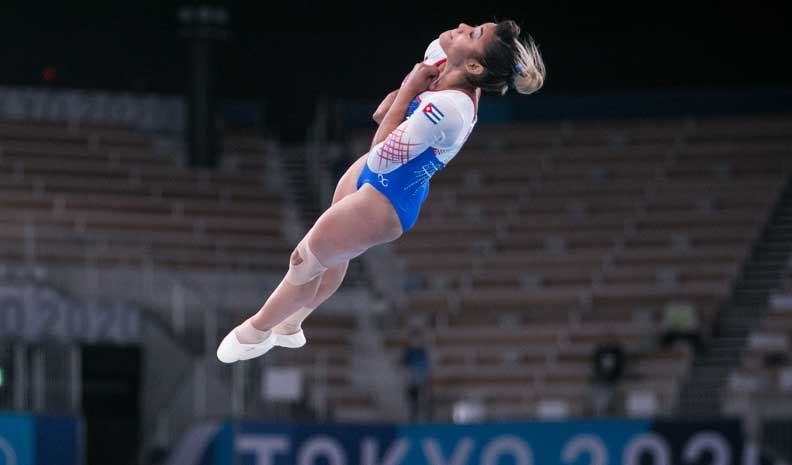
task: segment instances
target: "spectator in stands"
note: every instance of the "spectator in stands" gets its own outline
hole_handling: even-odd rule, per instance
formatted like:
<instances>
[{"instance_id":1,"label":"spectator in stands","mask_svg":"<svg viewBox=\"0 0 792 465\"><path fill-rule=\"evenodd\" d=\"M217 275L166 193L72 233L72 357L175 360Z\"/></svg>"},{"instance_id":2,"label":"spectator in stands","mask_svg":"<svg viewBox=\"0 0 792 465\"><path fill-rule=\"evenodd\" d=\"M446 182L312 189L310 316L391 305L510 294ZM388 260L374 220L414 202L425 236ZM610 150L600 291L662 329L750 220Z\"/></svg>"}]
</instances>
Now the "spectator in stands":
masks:
<instances>
[{"instance_id":1,"label":"spectator in stands","mask_svg":"<svg viewBox=\"0 0 792 465\"><path fill-rule=\"evenodd\" d=\"M402 356L402 363L407 370L407 398L410 405L410 421L416 421L420 419L429 420L429 412L430 408L428 382L430 371L430 355L425 333L417 328L413 328L408 335L408 344Z\"/></svg>"},{"instance_id":2,"label":"spectator in stands","mask_svg":"<svg viewBox=\"0 0 792 465\"><path fill-rule=\"evenodd\" d=\"M670 301L665 305L661 324L662 337L662 344L665 346L673 345L676 341L680 340L688 342L692 349L696 349L700 342L700 326L697 309L692 302L679 300L681 301Z\"/></svg>"},{"instance_id":3,"label":"spectator in stands","mask_svg":"<svg viewBox=\"0 0 792 465\"><path fill-rule=\"evenodd\" d=\"M604 341L597 346L592 355L593 382L592 387L592 408L594 416L601 416L613 414L613 404L619 381L623 375L625 359L624 351L619 340L615 335L609 334Z\"/></svg>"}]
</instances>

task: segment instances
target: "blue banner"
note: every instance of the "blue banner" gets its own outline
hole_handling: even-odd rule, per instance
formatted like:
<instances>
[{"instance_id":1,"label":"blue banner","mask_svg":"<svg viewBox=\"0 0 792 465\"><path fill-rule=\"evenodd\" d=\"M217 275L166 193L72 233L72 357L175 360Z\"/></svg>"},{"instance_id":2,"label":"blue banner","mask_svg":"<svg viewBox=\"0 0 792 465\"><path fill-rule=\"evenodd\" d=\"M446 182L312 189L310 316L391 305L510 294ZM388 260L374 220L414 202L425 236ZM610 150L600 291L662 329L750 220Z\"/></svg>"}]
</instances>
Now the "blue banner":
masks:
<instances>
[{"instance_id":1,"label":"blue banner","mask_svg":"<svg viewBox=\"0 0 792 465\"><path fill-rule=\"evenodd\" d=\"M83 447L80 423L78 419L69 417L37 417L18 415L0 415L0 465L80 465L83 461Z\"/></svg>"},{"instance_id":2,"label":"blue banner","mask_svg":"<svg viewBox=\"0 0 792 465\"><path fill-rule=\"evenodd\" d=\"M678 463L692 465L729 465L742 463L743 445L739 421L690 422L627 420L588 421L406 426L380 425L333 425L309 426L245 423L230 423L225 425L204 456L203 465L547 465L669 465Z\"/></svg>"},{"instance_id":3,"label":"blue banner","mask_svg":"<svg viewBox=\"0 0 792 465\"><path fill-rule=\"evenodd\" d=\"M34 427L32 418L24 416L9 415L7 416L0 416L0 465L34 465L34 439L33 435Z\"/></svg>"}]
</instances>

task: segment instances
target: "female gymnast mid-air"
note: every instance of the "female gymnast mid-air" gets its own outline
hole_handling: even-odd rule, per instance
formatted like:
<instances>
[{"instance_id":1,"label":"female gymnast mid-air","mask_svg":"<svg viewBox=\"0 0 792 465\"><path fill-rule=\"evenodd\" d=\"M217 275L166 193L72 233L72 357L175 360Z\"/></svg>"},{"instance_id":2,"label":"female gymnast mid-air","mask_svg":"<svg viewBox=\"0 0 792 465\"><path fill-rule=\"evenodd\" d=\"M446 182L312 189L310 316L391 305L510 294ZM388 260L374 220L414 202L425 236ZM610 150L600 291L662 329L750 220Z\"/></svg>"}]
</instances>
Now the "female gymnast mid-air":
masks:
<instances>
[{"instance_id":1,"label":"female gymnast mid-air","mask_svg":"<svg viewBox=\"0 0 792 465\"><path fill-rule=\"evenodd\" d=\"M545 68L537 48L531 38L520 38L520 27L512 20L472 26L463 23L456 28L444 32L428 46L423 62L417 64L398 90L390 93L379 106L373 117L379 124L369 152L354 162L338 182L331 205L320 217L291 254L288 273L258 312L231 331L222 341L217 351L218 360L228 363L255 358L264 354L275 346L297 348L307 343L301 325L307 316L338 289L345 275L349 261L374 246L394 241L415 225L422 204L428 195L430 178L447 164L460 150L475 126L478 101L482 91L502 95L512 88L523 95L535 92L544 82Z\"/></svg>"}]
</instances>

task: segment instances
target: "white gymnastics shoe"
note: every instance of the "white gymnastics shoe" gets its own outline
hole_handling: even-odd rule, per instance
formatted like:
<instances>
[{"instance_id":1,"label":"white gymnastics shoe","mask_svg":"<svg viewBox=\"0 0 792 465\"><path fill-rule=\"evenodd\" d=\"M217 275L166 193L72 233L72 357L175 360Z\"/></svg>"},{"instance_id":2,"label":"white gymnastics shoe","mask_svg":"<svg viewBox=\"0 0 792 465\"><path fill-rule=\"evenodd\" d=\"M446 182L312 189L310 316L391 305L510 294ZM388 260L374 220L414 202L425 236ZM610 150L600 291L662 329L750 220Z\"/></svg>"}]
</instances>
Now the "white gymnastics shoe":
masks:
<instances>
[{"instance_id":1,"label":"white gymnastics shoe","mask_svg":"<svg viewBox=\"0 0 792 465\"><path fill-rule=\"evenodd\" d=\"M305 345L307 341L301 328L298 332L291 334L280 334L276 333L276 340L275 345L280 347L289 348L299 348Z\"/></svg>"},{"instance_id":2,"label":"white gymnastics shoe","mask_svg":"<svg viewBox=\"0 0 792 465\"><path fill-rule=\"evenodd\" d=\"M277 336L274 332L270 332L268 336L260 342L248 344L239 342L236 333L236 329L234 329L223 339L217 350L217 358L224 363L233 363L237 361L252 359L263 355L274 347L277 340Z\"/></svg>"}]
</instances>

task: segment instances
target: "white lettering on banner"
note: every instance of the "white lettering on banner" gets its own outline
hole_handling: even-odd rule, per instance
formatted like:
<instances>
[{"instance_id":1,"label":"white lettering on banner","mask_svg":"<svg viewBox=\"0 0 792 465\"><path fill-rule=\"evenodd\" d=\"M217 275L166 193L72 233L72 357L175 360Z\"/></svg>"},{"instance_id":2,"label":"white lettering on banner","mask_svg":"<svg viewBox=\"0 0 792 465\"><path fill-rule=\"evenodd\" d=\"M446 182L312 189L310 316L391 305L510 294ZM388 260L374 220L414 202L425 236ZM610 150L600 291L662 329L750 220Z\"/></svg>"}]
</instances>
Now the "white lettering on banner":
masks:
<instances>
[{"instance_id":1,"label":"white lettering on banner","mask_svg":"<svg viewBox=\"0 0 792 465\"><path fill-rule=\"evenodd\" d=\"M97 340L103 335L105 335L112 339L113 336L111 326L118 315L113 315L114 311L95 311L99 309L89 305L90 310L89 314L92 316L88 320L89 326L88 330L91 340Z\"/></svg>"},{"instance_id":2,"label":"white lettering on banner","mask_svg":"<svg viewBox=\"0 0 792 465\"><path fill-rule=\"evenodd\" d=\"M20 299L7 297L2 297L0 300L0 334L4 333L9 334L20 334L24 325L24 319L25 317L24 308Z\"/></svg>"},{"instance_id":3,"label":"white lettering on banner","mask_svg":"<svg viewBox=\"0 0 792 465\"><path fill-rule=\"evenodd\" d=\"M17 465L17 458L16 453L14 449L10 443L4 438L0 437L0 452L2 452L2 456L4 459L2 462L3 465Z\"/></svg>"},{"instance_id":4,"label":"white lettering on banner","mask_svg":"<svg viewBox=\"0 0 792 465\"><path fill-rule=\"evenodd\" d=\"M361 459L362 465L400 465L408 451L410 445L407 439L402 438L395 441L388 448L385 453L382 461L378 461L379 451L378 442L372 438L368 437L362 440L361 449Z\"/></svg>"},{"instance_id":5,"label":"white lettering on banner","mask_svg":"<svg viewBox=\"0 0 792 465\"><path fill-rule=\"evenodd\" d=\"M345 454L340 444L333 439L327 436L318 436L310 439L305 442L300 449L298 456L297 465L314 465L318 457L326 457L328 465L347 465Z\"/></svg>"},{"instance_id":6,"label":"white lettering on banner","mask_svg":"<svg viewBox=\"0 0 792 465\"><path fill-rule=\"evenodd\" d=\"M137 307L116 302L85 306L65 297L50 289L36 286L18 286L0 285L0 337L19 338L27 340L55 339L91 342L104 341L123 343L139 341L140 336L140 315Z\"/></svg>"},{"instance_id":7,"label":"white lettering on banner","mask_svg":"<svg viewBox=\"0 0 792 465\"><path fill-rule=\"evenodd\" d=\"M93 123L129 126L144 130L161 130L178 131L183 129L185 108L183 97L171 97L137 94L111 94L103 92L93 92L64 90L0 87L0 118L27 121L66 122L73 126Z\"/></svg>"},{"instance_id":8,"label":"white lettering on banner","mask_svg":"<svg viewBox=\"0 0 792 465\"><path fill-rule=\"evenodd\" d=\"M670 452L668 446L663 438L656 434L652 433L645 433L632 438L624 449L622 463L625 465L639 465L641 463L641 458L644 453L649 453L652 457L652 465L671 465Z\"/></svg>"},{"instance_id":9,"label":"white lettering on banner","mask_svg":"<svg viewBox=\"0 0 792 465\"><path fill-rule=\"evenodd\" d=\"M446 461L443 457L440 446L436 440L430 438L422 440L422 447L424 454L430 465L463 465L467 464L471 452L474 446L474 441L468 437L464 437L458 441L450 460Z\"/></svg>"},{"instance_id":10,"label":"white lettering on banner","mask_svg":"<svg viewBox=\"0 0 792 465\"><path fill-rule=\"evenodd\" d=\"M35 311L29 312L30 322L26 327L25 336L30 339L40 336L42 337L55 336L51 330L58 319L58 315L59 311L58 306L59 302L54 301L49 292L36 293L34 289L29 289L30 294L28 302L33 301L31 307L35 307Z\"/></svg>"},{"instance_id":11,"label":"white lettering on banner","mask_svg":"<svg viewBox=\"0 0 792 465\"><path fill-rule=\"evenodd\" d=\"M376 436L366 436L355 439L359 450L345 449L342 441L330 435L317 435L299 443L290 442L292 436L248 433L237 437L235 444L238 453L256 454L255 465L274 465L277 454L288 454L293 448L296 459L292 465L348 465L348 454L360 453L354 462L363 465L404 465L414 445L420 444L423 458L419 463L430 465L533 465L535 459L531 444L523 438L515 435L504 435L492 437L489 441L480 444L480 454L474 454L477 442L474 437L464 436L455 441L444 442L432 437L421 438L417 444L408 438L401 437L381 443ZM569 437L560 450L560 463L571 464L607 465L611 463L620 463L624 465L638 465L645 462L654 465L672 465L672 456L670 446L665 438L655 433L649 432L631 437L621 451L609 451L602 437L595 434L579 434ZM703 430L689 437L682 448L682 463L693 465L699 463L706 454L712 455L712 465L731 465L736 462L728 438L717 431ZM747 465L756 465L758 461L758 448L745 445L743 463ZM609 453L621 454L621 462L616 456L612 461Z\"/></svg>"},{"instance_id":12,"label":"white lettering on banner","mask_svg":"<svg viewBox=\"0 0 792 465\"><path fill-rule=\"evenodd\" d=\"M290 450L290 442L286 436L266 436L250 434L246 434L238 437L235 442L235 448L238 453L255 454L255 465L274 465L274 455L286 453Z\"/></svg>"},{"instance_id":13,"label":"white lettering on banner","mask_svg":"<svg viewBox=\"0 0 792 465\"><path fill-rule=\"evenodd\" d=\"M574 436L566 445L563 449L561 455L562 462L567 463L575 463L581 455L588 452L590 455L590 465L607 465L609 459L607 449L601 439L596 436L588 434Z\"/></svg>"},{"instance_id":14,"label":"white lettering on banner","mask_svg":"<svg viewBox=\"0 0 792 465\"><path fill-rule=\"evenodd\" d=\"M498 465L500 456L509 455L514 458L513 465L533 465L533 455L529 445L525 441L513 436L503 436L495 439L488 444L483 450L480 465Z\"/></svg>"},{"instance_id":15,"label":"white lettering on banner","mask_svg":"<svg viewBox=\"0 0 792 465\"><path fill-rule=\"evenodd\" d=\"M683 455L685 462L693 464L697 463L702 454L707 451L711 453L713 458L710 463L713 465L731 465L732 457L730 446L720 434L712 431L703 431L693 436L688 442L684 448Z\"/></svg>"},{"instance_id":16,"label":"white lettering on banner","mask_svg":"<svg viewBox=\"0 0 792 465\"><path fill-rule=\"evenodd\" d=\"M83 306L73 305L68 313L66 318L67 322L67 334L79 334L86 331L86 322L88 319L88 310L82 307Z\"/></svg>"}]
</instances>

